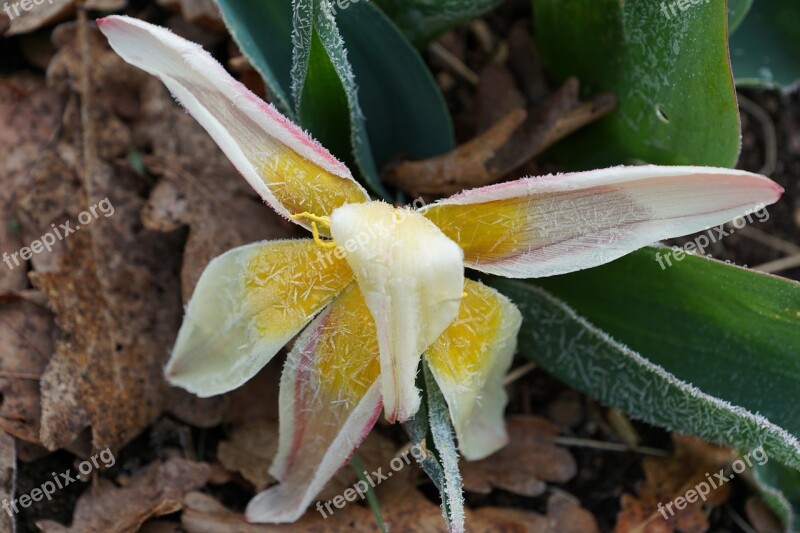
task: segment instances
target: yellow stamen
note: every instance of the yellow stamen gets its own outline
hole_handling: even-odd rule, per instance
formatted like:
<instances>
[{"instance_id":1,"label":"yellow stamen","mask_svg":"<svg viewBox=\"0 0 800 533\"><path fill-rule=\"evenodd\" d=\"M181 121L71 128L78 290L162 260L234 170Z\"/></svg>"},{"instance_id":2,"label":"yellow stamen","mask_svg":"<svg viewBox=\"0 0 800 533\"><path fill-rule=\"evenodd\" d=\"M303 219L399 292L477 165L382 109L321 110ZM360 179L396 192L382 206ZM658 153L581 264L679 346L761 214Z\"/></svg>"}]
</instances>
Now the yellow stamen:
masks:
<instances>
[{"instance_id":1,"label":"yellow stamen","mask_svg":"<svg viewBox=\"0 0 800 533\"><path fill-rule=\"evenodd\" d=\"M327 216L318 216L308 212L304 212L293 215L289 217L296 220L299 219L306 219L311 221L312 234L316 244L324 248L336 248L337 244L332 241L323 241L320 237L319 231L317 226L317 222L326 228L330 228L330 218Z\"/></svg>"},{"instance_id":2,"label":"yellow stamen","mask_svg":"<svg viewBox=\"0 0 800 533\"><path fill-rule=\"evenodd\" d=\"M323 241L320 237L316 221L311 222L312 229L312 233L315 243L320 246L324 248L336 248L338 245L333 241Z\"/></svg>"},{"instance_id":3,"label":"yellow stamen","mask_svg":"<svg viewBox=\"0 0 800 533\"><path fill-rule=\"evenodd\" d=\"M290 215L290 218L295 219L305 219L322 224L324 227L329 228L330 226L330 217L326 216L318 216L308 212L303 212L294 215Z\"/></svg>"}]
</instances>

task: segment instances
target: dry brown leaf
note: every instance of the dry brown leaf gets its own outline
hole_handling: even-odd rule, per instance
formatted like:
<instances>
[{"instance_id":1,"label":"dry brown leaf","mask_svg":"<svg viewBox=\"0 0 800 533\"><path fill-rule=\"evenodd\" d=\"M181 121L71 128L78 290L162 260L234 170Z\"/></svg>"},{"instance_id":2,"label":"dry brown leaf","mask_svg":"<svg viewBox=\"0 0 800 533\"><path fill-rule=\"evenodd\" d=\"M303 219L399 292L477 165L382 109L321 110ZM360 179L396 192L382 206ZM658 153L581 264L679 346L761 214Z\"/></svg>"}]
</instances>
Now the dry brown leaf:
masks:
<instances>
[{"instance_id":1,"label":"dry brown leaf","mask_svg":"<svg viewBox=\"0 0 800 533\"><path fill-rule=\"evenodd\" d=\"M216 5L213 0L157 0L157 4L175 11L180 11L184 18L192 22L209 26L215 28L224 28L220 13Z\"/></svg>"},{"instance_id":2,"label":"dry brown leaf","mask_svg":"<svg viewBox=\"0 0 800 533\"><path fill-rule=\"evenodd\" d=\"M9 501L13 499L16 489L16 460L15 441L14 437L0 430L0 501ZM0 531L12 533L16 531L16 515L12 513L0 512Z\"/></svg>"},{"instance_id":3,"label":"dry brown leaf","mask_svg":"<svg viewBox=\"0 0 800 533\"><path fill-rule=\"evenodd\" d=\"M278 423L274 420L259 420L233 429L228 440L221 442L217 450L217 458L224 467L230 471L239 473L254 486L257 491L263 490L276 480L267 473L276 452L278 441Z\"/></svg>"},{"instance_id":4,"label":"dry brown leaf","mask_svg":"<svg viewBox=\"0 0 800 533\"><path fill-rule=\"evenodd\" d=\"M52 315L47 309L17 296L7 295L0 295L0 346L4 347L0 355L0 397L2 401L0 408L0 429L17 437L33 443L39 443L41 404L40 403L39 380L52 354L54 341L53 336L55 327Z\"/></svg>"},{"instance_id":5,"label":"dry brown leaf","mask_svg":"<svg viewBox=\"0 0 800 533\"><path fill-rule=\"evenodd\" d=\"M104 140L85 170L80 150L82 126L74 97L77 90L86 91L78 82L81 59L72 27L63 27L53 35L60 49L48 73L51 85L67 98L63 135L51 157L58 157L62 173L41 174L24 203L31 233L39 235L52 224L75 219L75 212L108 198L115 211L59 242L61 255L50 265L30 277L47 295L63 335L41 380L42 410L41 441L49 450L68 446L89 425L95 450L109 447L116 450L138 434L166 408L191 404L196 417L192 422L207 426L218 423L222 413L218 400L175 402L175 395L186 394L168 389L161 370L183 314L176 276L179 263L177 236L167 236L141 229L143 182L124 164L118 167L109 161L125 154L131 136L119 114L144 78L111 52L96 30L90 31L92 83L99 88L89 96L92 121L102 125L92 131Z\"/></svg>"},{"instance_id":6,"label":"dry brown leaf","mask_svg":"<svg viewBox=\"0 0 800 533\"><path fill-rule=\"evenodd\" d=\"M185 509L181 516L181 522L187 533L274 533L304 531L318 533L361 532L375 532L379 531L374 517L369 509L352 504L325 519L317 511L311 510L299 520L291 524L276 525L268 524L248 524L242 514L231 511L211 497L202 493L194 492L186 495L183 503Z\"/></svg>"},{"instance_id":7,"label":"dry brown leaf","mask_svg":"<svg viewBox=\"0 0 800 533\"><path fill-rule=\"evenodd\" d=\"M76 505L71 526L67 527L49 520L37 521L37 526L46 533L77 533L94 532L113 533L134 532L149 518L170 514L181 509L184 495L205 485L208 478L210 469L209 465L182 459L172 459L165 462L152 463L136 474L126 486L118 487L109 480L100 479L82 494Z\"/></svg>"},{"instance_id":8,"label":"dry brown leaf","mask_svg":"<svg viewBox=\"0 0 800 533\"><path fill-rule=\"evenodd\" d=\"M552 439L560 433L558 427L546 419L536 416L515 416L507 418L507 428L510 436L508 445L493 455L481 461L463 462L461 466L465 489L474 492L489 493L494 487L525 496L534 497L542 494L546 488L546 481L560 483L568 482L576 474L576 464L571 454L566 450L555 445Z\"/></svg>"},{"instance_id":9,"label":"dry brown leaf","mask_svg":"<svg viewBox=\"0 0 800 533\"><path fill-rule=\"evenodd\" d=\"M10 27L4 35L11 36L32 32L42 27L65 19L75 12L76 0L57 0L37 3L31 2L9 2L12 17ZM127 0L86 0L86 9L111 12L123 9L127 4ZM22 3L30 6L27 10L23 8Z\"/></svg>"},{"instance_id":10,"label":"dry brown leaf","mask_svg":"<svg viewBox=\"0 0 800 533\"><path fill-rule=\"evenodd\" d=\"M481 508L473 512L474 519L471 530L485 521L504 521L519 524L525 533L598 533L599 529L594 516L580 505L573 497L561 492L556 492L549 497L547 503L547 515L543 516L537 513L520 509L492 507Z\"/></svg>"},{"instance_id":11,"label":"dry brown leaf","mask_svg":"<svg viewBox=\"0 0 800 533\"><path fill-rule=\"evenodd\" d=\"M12 257L29 241L24 238L16 207L20 192L28 188L34 171L40 166L42 155L51 142L61 116L61 103L57 97L48 91L43 78L26 73L0 78L0 122L3 126L0 130L0 173L3 177L3 186L0 190L0 253L9 253L9 259L0 263L0 292L22 291L28 284L26 274L27 262L18 256Z\"/></svg>"},{"instance_id":12,"label":"dry brown leaf","mask_svg":"<svg viewBox=\"0 0 800 533\"><path fill-rule=\"evenodd\" d=\"M645 478L637 487L638 496L623 494L621 501L621 510L617 517L615 533L669 533L676 530L686 533L703 533L708 530L709 524L702 499L689 504L682 510L672 507L675 512L673 517L665 507L679 497L683 497L700 483L708 483L708 479L736 458L734 452L728 448L713 445L692 437L674 434L675 452L671 458L647 457L641 460ZM706 503L713 506L723 504L730 495L730 485L726 484L711 489ZM660 513L659 504L663 505ZM661 512L667 515L666 520Z\"/></svg>"}]
</instances>

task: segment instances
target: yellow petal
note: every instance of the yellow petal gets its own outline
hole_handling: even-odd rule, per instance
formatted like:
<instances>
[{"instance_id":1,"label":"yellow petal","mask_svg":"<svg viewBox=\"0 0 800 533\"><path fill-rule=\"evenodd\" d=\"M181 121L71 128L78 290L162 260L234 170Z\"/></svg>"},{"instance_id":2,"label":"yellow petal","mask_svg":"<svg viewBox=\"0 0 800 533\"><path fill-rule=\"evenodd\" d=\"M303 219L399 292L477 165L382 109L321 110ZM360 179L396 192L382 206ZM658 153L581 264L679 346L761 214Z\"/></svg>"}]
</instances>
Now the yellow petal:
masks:
<instances>
[{"instance_id":1,"label":"yellow petal","mask_svg":"<svg viewBox=\"0 0 800 533\"><path fill-rule=\"evenodd\" d=\"M342 204L368 201L370 197L353 178L347 167L307 134L229 75L225 69L200 46L175 35L167 29L125 16L111 16L97 21L114 51L131 64L159 78L186 109L206 130L252 187L277 211L285 216L307 212L326 217ZM306 220L300 218L297 223L309 227Z\"/></svg>"},{"instance_id":2,"label":"yellow petal","mask_svg":"<svg viewBox=\"0 0 800 533\"><path fill-rule=\"evenodd\" d=\"M381 356L381 378L386 417L390 422L405 421L416 413L420 400L415 378L422 353L454 319L458 311L464 284L463 251L429 221L414 211L395 208L380 201L363 204L350 204L337 209L331 217L331 233L338 244L346 249L346 259L350 265L376 323Z\"/></svg>"},{"instance_id":3,"label":"yellow petal","mask_svg":"<svg viewBox=\"0 0 800 533\"><path fill-rule=\"evenodd\" d=\"M700 231L777 201L783 190L768 178L738 170L698 167L637 166L611 168L591 171L524 179L470 190L423 208L421 212L464 249L466 266L485 272L515 278L530 278L556 275L601 265L653 242Z\"/></svg>"},{"instance_id":4,"label":"yellow petal","mask_svg":"<svg viewBox=\"0 0 800 533\"><path fill-rule=\"evenodd\" d=\"M292 522L301 516L309 504L328 481L347 461L375 423L382 409L379 384L379 352L374 321L356 284L351 284L300 336L288 357L281 380L280 399L280 427L279 448L270 472L281 483L256 496L247 507L247 520L254 522Z\"/></svg>"},{"instance_id":5,"label":"yellow petal","mask_svg":"<svg viewBox=\"0 0 800 533\"><path fill-rule=\"evenodd\" d=\"M214 259L205 269L188 304L184 320L166 370L169 382L204 397L220 394L236 388L252 377L294 336L352 280L352 273L345 261L331 251L321 249L311 240L271 241L253 244L234 249Z\"/></svg>"},{"instance_id":6,"label":"yellow petal","mask_svg":"<svg viewBox=\"0 0 800 533\"><path fill-rule=\"evenodd\" d=\"M425 355L435 378L448 404L462 454L469 460L481 459L493 453L506 444L507 438L504 421L504 412L507 400L503 379L511 364L516 347L518 331L521 325L521 315L516 306L500 293L477 282L466 280L465 293L457 318L428 349Z\"/></svg>"}]
</instances>

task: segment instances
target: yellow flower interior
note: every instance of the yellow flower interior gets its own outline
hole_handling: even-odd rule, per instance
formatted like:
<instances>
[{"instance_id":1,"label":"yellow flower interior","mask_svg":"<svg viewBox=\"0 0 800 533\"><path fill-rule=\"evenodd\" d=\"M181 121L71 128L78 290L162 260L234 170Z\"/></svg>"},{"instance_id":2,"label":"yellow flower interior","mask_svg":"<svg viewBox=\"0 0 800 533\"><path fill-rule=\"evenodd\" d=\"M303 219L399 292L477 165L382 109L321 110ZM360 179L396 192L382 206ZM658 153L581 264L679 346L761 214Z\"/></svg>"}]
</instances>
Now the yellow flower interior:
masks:
<instances>
[{"instance_id":1,"label":"yellow flower interior","mask_svg":"<svg viewBox=\"0 0 800 533\"><path fill-rule=\"evenodd\" d=\"M337 257L333 250L322 249L309 239L283 243L280 247L264 247L250 258L246 269L245 294L250 308L256 310L254 326L260 334L269 337L281 336L285 332L307 321L310 316L336 297L353 279L353 275L346 261Z\"/></svg>"}]
</instances>

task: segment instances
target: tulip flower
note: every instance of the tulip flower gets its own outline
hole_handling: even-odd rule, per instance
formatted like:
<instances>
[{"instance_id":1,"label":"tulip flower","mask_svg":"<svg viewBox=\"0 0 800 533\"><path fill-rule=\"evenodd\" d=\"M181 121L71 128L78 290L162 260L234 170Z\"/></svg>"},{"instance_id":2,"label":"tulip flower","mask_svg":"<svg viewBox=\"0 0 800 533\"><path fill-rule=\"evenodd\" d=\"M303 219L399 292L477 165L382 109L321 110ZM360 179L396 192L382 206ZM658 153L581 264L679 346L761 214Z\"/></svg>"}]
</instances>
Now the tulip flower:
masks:
<instances>
[{"instance_id":1,"label":"tulip flower","mask_svg":"<svg viewBox=\"0 0 800 533\"><path fill-rule=\"evenodd\" d=\"M469 460L484 458L507 443L503 414L507 399L502 383L513 357L522 316L513 303L497 291L465 277L465 270L516 278L534 278L571 272L604 264L650 243L719 225L757 206L772 204L783 190L767 178L736 170L695 167L634 166L531 178L469 190L416 210L371 200L345 165L271 106L250 92L199 46L160 28L132 18L113 16L97 21L115 51L131 64L159 78L213 138L242 175L273 209L313 233L309 239L261 242L234 249L212 260L195 288L166 371L168 381L203 397L229 392L249 380L298 334L286 361L280 384L279 448L270 471L279 483L256 496L247 507L247 519L259 522L289 522L298 519L325 484L346 463L382 413L389 422L403 422L414 416L421 402L414 380L422 357L426 358L447 402L462 455Z\"/></svg>"}]
</instances>

